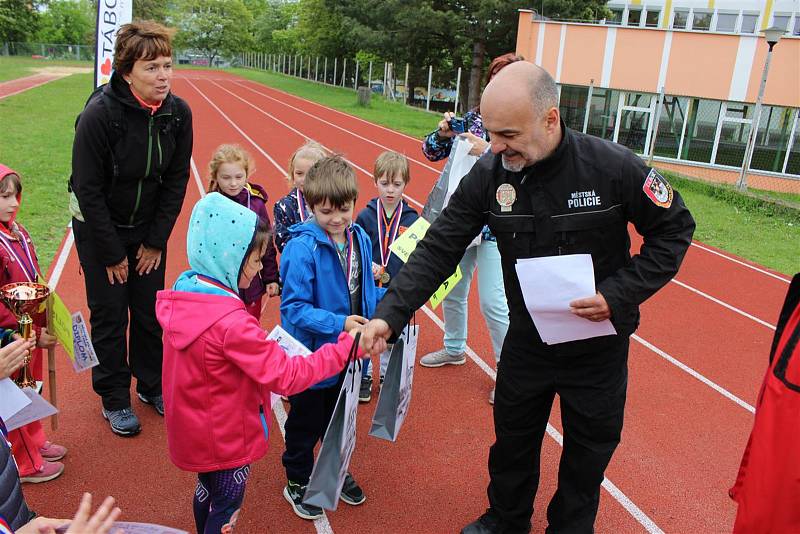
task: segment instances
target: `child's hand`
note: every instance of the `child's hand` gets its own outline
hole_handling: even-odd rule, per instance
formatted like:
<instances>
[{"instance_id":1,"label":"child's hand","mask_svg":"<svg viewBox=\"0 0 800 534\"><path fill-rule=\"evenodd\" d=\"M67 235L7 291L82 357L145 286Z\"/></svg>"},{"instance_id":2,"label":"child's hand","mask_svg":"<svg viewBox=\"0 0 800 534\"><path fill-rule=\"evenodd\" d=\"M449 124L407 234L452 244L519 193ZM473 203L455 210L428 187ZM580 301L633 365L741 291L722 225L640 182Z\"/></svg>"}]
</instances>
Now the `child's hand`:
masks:
<instances>
[{"instance_id":1,"label":"child's hand","mask_svg":"<svg viewBox=\"0 0 800 534\"><path fill-rule=\"evenodd\" d=\"M266 288L266 292L269 298L270 297L279 296L281 293L280 287L278 283L275 282L267 284Z\"/></svg>"},{"instance_id":2,"label":"child's hand","mask_svg":"<svg viewBox=\"0 0 800 534\"><path fill-rule=\"evenodd\" d=\"M361 316L357 315L351 315L347 317L345 324L344 331L350 332L350 331L359 327L367 323L368 321L367 319Z\"/></svg>"},{"instance_id":3,"label":"child's hand","mask_svg":"<svg viewBox=\"0 0 800 534\"><path fill-rule=\"evenodd\" d=\"M36 346L40 348L50 349L55 347L57 342L57 338L48 332L46 328L42 328L39 336L36 342Z\"/></svg>"},{"instance_id":4,"label":"child's hand","mask_svg":"<svg viewBox=\"0 0 800 534\"><path fill-rule=\"evenodd\" d=\"M19 369L23 364L26 356L34 347L34 340L17 339L5 347L0 350L0 379L7 378Z\"/></svg>"},{"instance_id":5,"label":"child's hand","mask_svg":"<svg viewBox=\"0 0 800 534\"><path fill-rule=\"evenodd\" d=\"M373 279L378 280L380 276L381 272L381 266L373 262L372 265L372 269Z\"/></svg>"}]
</instances>

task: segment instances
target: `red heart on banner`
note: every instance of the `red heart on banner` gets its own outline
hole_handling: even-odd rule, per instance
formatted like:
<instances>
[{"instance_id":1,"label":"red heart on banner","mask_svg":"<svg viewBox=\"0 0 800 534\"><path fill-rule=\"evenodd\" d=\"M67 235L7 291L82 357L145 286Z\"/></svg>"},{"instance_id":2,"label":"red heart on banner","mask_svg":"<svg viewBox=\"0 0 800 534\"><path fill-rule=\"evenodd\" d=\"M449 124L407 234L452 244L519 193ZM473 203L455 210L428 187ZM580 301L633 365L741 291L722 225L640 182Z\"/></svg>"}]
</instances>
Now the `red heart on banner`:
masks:
<instances>
[{"instance_id":1,"label":"red heart on banner","mask_svg":"<svg viewBox=\"0 0 800 534\"><path fill-rule=\"evenodd\" d=\"M100 70L102 74L107 76L110 75L111 71L111 62L110 58L106 58L105 62L101 66Z\"/></svg>"}]
</instances>

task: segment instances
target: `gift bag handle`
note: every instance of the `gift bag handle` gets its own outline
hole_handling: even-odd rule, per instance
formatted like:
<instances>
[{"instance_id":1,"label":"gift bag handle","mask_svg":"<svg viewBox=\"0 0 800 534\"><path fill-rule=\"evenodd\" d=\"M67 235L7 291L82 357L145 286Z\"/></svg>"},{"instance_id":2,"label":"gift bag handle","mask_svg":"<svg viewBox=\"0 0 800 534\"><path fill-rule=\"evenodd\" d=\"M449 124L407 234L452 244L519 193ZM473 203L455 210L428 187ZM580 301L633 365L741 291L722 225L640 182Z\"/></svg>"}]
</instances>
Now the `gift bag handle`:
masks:
<instances>
[{"instance_id":1,"label":"gift bag handle","mask_svg":"<svg viewBox=\"0 0 800 534\"><path fill-rule=\"evenodd\" d=\"M361 361L358 357L358 349L361 335L361 331L357 331L355 336L347 359L347 367L349 367L351 361L355 363L353 376L351 378L351 388L355 386L355 377L358 371L360 375L362 365Z\"/></svg>"}]
</instances>

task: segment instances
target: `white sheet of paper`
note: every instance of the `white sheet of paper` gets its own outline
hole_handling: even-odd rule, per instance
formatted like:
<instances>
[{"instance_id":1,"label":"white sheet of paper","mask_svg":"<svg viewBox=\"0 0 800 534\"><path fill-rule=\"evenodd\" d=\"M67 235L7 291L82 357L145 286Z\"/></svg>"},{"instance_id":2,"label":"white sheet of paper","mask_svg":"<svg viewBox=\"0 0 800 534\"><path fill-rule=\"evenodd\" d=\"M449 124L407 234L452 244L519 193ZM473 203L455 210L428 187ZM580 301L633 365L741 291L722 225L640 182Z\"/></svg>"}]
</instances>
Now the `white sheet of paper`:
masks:
<instances>
[{"instance_id":1,"label":"white sheet of paper","mask_svg":"<svg viewBox=\"0 0 800 534\"><path fill-rule=\"evenodd\" d=\"M590 254L576 254L517 260L516 269L526 306L543 341L548 344L554 344L608 335L617 334L610 320L594 322L571 313L569 303L578 299L590 297L596 294L593 265Z\"/></svg>"},{"instance_id":2,"label":"white sheet of paper","mask_svg":"<svg viewBox=\"0 0 800 534\"><path fill-rule=\"evenodd\" d=\"M266 338L269 340L274 341L290 356L307 356L312 353L311 351L287 332L280 325L276 325ZM274 407L276 403L280 400L280 396L271 392L271 407Z\"/></svg>"},{"instance_id":3,"label":"white sheet of paper","mask_svg":"<svg viewBox=\"0 0 800 534\"><path fill-rule=\"evenodd\" d=\"M10 378L5 378L0 381L0 416L4 421L8 420L32 402L15 383Z\"/></svg>"},{"instance_id":4,"label":"white sheet of paper","mask_svg":"<svg viewBox=\"0 0 800 534\"><path fill-rule=\"evenodd\" d=\"M112 531L116 531L116 529L121 529L126 534L188 534L188 532L186 531L149 523L127 522L115 522L112 527ZM65 533L69 527L69 524L66 524L55 530L57 534Z\"/></svg>"},{"instance_id":5,"label":"white sheet of paper","mask_svg":"<svg viewBox=\"0 0 800 534\"><path fill-rule=\"evenodd\" d=\"M31 388L25 388L21 390L30 401L30 403L12 417L5 421L7 428L10 431L30 423L58 413L58 410L40 395Z\"/></svg>"}]
</instances>

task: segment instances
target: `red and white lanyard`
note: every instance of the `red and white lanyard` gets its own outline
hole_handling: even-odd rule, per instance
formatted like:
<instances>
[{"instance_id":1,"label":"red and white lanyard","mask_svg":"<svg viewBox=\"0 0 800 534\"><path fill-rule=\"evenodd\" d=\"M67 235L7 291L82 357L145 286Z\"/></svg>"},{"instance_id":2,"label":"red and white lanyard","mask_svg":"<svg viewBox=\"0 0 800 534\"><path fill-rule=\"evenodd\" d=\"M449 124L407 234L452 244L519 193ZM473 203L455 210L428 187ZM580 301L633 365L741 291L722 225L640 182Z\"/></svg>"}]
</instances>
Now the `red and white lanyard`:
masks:
<instances>
[{"instance_id":1,"label":"red and white lanyard","mask_svg":"<svg viewBox=\"0 0 800 534\"><path fill-rule=\"evenodd\" d=\"M303 222L307 219L308 215L306 208L306 203L302 192L297 187L295 196L298 204L298 210L300 217L301 222Z\"/></svg>"},{"instance_id":2,"label":"red and white lanyard","mask_svg":"<svg viewBox=\"0 0 800 534\"><path fill-rule=\"evenodd\" d=\"M347 286L350 287L350 281L355 277L355 266L354 257L355 253L353 245L353 233L352 228L347 228L346 232L347 236L347 245L345 251L347 260L346 261L346 269L345 271L347 279ZM329 233L328 237L336 252L340 258L338 243L333 240Z\"/></svg>"},{"instance_id":3,"label":"red and white lanyard","mask_svg":"<svg viewBox=\"0 0 800 534\"><path fill-rule=\"evenodd\" d=\"M378 240L381 245L380 250L380 254L381 266L385 268L387 266L390 256L389 247L394 241L398 235L400 224L400 216L402 209L402 200L398 203L392 216L391 220L387 221L384 209L380 200L377 200L377 220Z\"/></svg>"},{"instance_id":4,"label":"red and white lanyard","mask_svg":"<svg viewBox=\"0 0 800 534\"><path fill-rule=\"evenodd\" d=\"M25 236L19 231L19 241L25 254L24 257L20 256L15 250L13 246L13 241L6 235L0 232L0 243L20 265L25 275L29 282L38 282L38 274Z\"/></svg>"}]
</instances>

